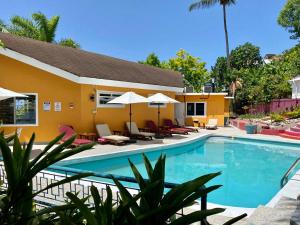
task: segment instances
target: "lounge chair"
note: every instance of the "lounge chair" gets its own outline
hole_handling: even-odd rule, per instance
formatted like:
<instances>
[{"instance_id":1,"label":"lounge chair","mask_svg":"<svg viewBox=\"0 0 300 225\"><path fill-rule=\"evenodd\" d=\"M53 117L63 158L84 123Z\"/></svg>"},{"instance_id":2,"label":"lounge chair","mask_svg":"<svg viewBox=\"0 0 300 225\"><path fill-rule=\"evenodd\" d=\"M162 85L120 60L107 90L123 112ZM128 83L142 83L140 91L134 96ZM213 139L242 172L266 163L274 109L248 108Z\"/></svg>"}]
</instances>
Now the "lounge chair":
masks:
<instances>
[{"instance_id":1,"label":"lounge chair","mask_svg":"<svg viewBox=\"0 0 300 225\"><path fill-rule=\"evenodd\" d=\"M139 138L146 140L152 140L155 135L155 133L140 131L135 122L126 122L126 126L129 132L130 132L130 126L131 128L131 133L129 135L134 137Z\"/></svg>"},{"instance_id":2,"label":"lounge chair","mask_svg":"<svg viewBox=\"0 0 300 225\"><path fill-rule=\"evenodd\" d=\"M158 133L158 128L154 122L155 121L149 120L147 120L146 123L146 128L150 130L149 131L154 133ZM160 128L159 130L159 134L163 136L164 137L171 137L172 135L172 134L169 130L164 128Z\"/></svg>"},{"instance_id":3,"label":"lounge chair","mask_svg":"<svg viewBox=\"0 0 300 225\"><path fill-rule=\"evenodd\" d=\"M65 134L61 141L64 142L69 139L73 136L76 135L76 132L75 132L73 127L68 125L61 125L59 128L59 132L61 133L65 133ZM86 139L82 139L76 138L71 145L71 146L75 146L87 144L92 143L92 141Z\"/></svg>"},{"instance_id":4,"label":"lounge chair","mask_svg":"<svg viewBox=\"0 0 300 225\"><path fill-rule=\"evenodd\" d=\"M196 128L190 127L185 126L183 122L182 123L178 122L181 120L176 118L175 120L176 124L175 126L180 128L184 128L190 131L191 132L198 132L200 131ZM171 121L172 123L172 120Z\"/></svg>"},{"instance_id":5,"label":"lounge chair","mask_svg":"<svg viewBox=\"0 0 300 225\"><path fill-rule=\"evenodd\" d=\"M119 145L124 144L130 140L129 138L124 136L112 134L112 133L107 124L97 124L96 127L96 129L100 138L99 142L103 143L103 139L105 139L109 141L110 143Z\"/></svg>"},{"instance_id":6,"label":"lounge chair","mask_svg":"<svg viewBox=\"0 0 300 225\"><path fill-rule=\"evenodd\" d=\"M206 125L206 129L210 129L213 130L217 129L218 119L209 119L207 124Z\"/></svg>"},{"instance_id":7,"label":"lounge chair","mask_svg":"<svg viewBox=\"0 0 300 225\"><path fill-rule=\"evenodd\" d=\"M4 138L8 138L14 136L15 135L19 136L17 137L20 138L22 130L22 128L17 128L15 132L8 134L4 135Z\"/></svg>"},{"instance_id":8,"label":"lounge chair","mask_svg":"<svg viewBox=\"0 0 300 225\"><path fill-rule=\"evenodd\" d=\"M176 134L180 134L187 135L189 131L190 133L192 130L190 129L179 127L173 124L172 120L168 119L164 119L164 127L170 131L171 133Z\"/></svg>"}]
</instances>

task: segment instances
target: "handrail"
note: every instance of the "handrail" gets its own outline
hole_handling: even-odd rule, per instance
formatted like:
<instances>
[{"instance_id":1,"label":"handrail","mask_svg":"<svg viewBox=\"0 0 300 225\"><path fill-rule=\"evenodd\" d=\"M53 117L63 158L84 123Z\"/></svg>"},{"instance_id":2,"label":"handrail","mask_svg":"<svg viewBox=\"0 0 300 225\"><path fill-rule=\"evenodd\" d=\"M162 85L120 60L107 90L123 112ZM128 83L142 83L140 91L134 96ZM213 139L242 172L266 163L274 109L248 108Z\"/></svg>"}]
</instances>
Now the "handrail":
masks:
<instances>
[{"instance_id":1,"label":"handrail","mask_svg":"<svg viewBox=\"0 0 300 225\"><path fill-rule=\"evenodd\" d=\"M289 168L282 178L280 182L281 188L283 188L288 180L289 175L290 175L299 163L300 161L300 157L298 158L294 161L294 162Z\"/></svg>"}]
</instances>

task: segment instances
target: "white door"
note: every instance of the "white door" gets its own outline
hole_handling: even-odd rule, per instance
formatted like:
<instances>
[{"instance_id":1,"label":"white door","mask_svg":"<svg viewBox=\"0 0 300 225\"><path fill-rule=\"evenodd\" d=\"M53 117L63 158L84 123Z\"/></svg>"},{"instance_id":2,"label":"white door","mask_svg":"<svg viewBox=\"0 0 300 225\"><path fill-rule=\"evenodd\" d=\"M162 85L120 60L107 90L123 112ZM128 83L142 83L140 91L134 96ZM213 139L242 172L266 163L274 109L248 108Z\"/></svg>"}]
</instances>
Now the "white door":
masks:
<instances>
[{"instance_id":1,"label":"white door","mask_svg":"<svg viewBox=\"0 0 300 225\"><path fill-rule=\"evenodd\" d=\"M175 117L178 121L180 125L185 125L185 103L177 103L179 104L175 104Z\"/></svg>"}]
</instances>

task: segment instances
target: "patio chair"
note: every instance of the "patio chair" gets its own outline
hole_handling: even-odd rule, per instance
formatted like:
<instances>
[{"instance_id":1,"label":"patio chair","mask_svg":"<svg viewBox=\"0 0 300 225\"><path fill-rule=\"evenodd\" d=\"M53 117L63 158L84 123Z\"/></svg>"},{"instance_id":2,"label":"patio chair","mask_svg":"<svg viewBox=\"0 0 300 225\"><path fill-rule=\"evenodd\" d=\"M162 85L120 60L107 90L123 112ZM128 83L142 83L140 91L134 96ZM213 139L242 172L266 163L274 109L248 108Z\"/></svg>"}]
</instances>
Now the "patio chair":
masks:
<instances>
[{"instance_id":1,"label":"patio chair","mask_svg":"<svg viewBox=\"0 0 300 225\"><path fill-rule=\"evenodd\" d=\"M171 133L176 134L180 134L187 135L189 131L190 133L191 131L191 129L179 127L173 124L173 121L169 119L164 119L164 127L170 131Z\"/></svg>"},{"instance_id":2,"label":"patio chair","mask_svg":"<svg viewBox=\"0 0 300 225\"><path fill-rule=\"evenodd\" d=\"M180 128L184 128L190 131L191 132L198 132L200 131L196 128L190 127L185 126L183 121L179 119L175 118L177 119L175 119L176 125L174 125Z\"/></svg>"},{"instance_id":3,"label":"patio chair","mask_svg":"<svg viewBox=\"0 0 300 225\"><path fill-rule=\"evenodd\" d=\"M112 144L120 145L125 144L130 140L129 138L124 136L112 134L111 130L110 130L108 125L106 124L97 124L96 127L97 132L100 138L97 140L100 141L102 143L103 143L103 139L107 140Z\"/></svg>"},{"instance_id":4,"label":"patio chair","mask_svg":"<svg viewBox=\"0 0 300 225\"><path fill-rule=\"evenodd\" d=\"M16 131L9 134L4 135L4 139L5 137L6 139L15 135L19 136L17 137L20 138L21 134L23 128L17 128ZM14 142L14 140L13 140L9 142L9 144L13 144Z\"/></svg>"},{"instance_id":5,"label":"patio chair","mask_svg":"<svg viewBox=\"0 0 300 225\"><path fill-rule=\"evenodd\" d=\"M142 131L140 131L140 130L137 126L135 122L126 122L126 126L128 131L132 130L131 131L131 133L129 135L134 137L146 140L152 140L155 135L155 133L148 132ZM130 128L131 126L131 130Z\"/></svg>"},{"instance_id":6,"label":"patio chair","mask_svg":"<svg viewBox=\"0 0 300 225\"><path fill-rule=\"evenodd\" d=\"M8 138L14 136L15 135L19 136L17 137L20 138L22 130L22 128L17 128L16 131L9 134L4 135L4 138Z\"/></svg>"},{"instance_id":7,"label":"patio chair","mask_svg":"<svg viewBox=\"0 0 300 225\"><path fill-rule=\"evenodd\" d=\"M154 122L155 121L149 120L147 120L146 123L146 128L150 130L149 131L154 133L158 133L158 128ZM164 137L172 137L172 133L169 130L164 128L160 128L159 133L161 135Z\"/></svg>"},{"instance_id":8,"label":"patio chair","mask_svg":"<svg viewBox=\"0 0 300 225\"><path fill-rule=\"evenodd\" d=\"M214 130L217 129L218 121L218 119L209 119L207 124L206 125L206 129Z\"/></svg>"},{"instance_id":9,"label":"patio chair","mask_svg":"<svg viewBox=\"0 0 300 225\"><path fill-rule=\"evenodd\" d=\"M59 132L62 133L64 133L64 136L61 141L64 142L69 139L73 136L77 134L76 133L73 128L72 126L66 125L61 125L59 128ZM72 146L76 146L92 143L92 141L86 139L82 139L76 138L71 145Z\"/></svg>"}]
</instances>

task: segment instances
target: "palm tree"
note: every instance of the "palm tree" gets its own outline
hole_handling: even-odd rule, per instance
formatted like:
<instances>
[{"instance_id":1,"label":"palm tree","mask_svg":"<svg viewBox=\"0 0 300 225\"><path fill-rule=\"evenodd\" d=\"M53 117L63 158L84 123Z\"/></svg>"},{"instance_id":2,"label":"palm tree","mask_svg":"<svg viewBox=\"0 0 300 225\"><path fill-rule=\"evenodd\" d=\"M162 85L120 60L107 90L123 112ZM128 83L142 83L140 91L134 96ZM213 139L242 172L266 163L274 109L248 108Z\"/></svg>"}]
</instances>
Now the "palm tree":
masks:
<instances>
[{"instance_id":1,"label":"palm tree","mask_svg":"<svg viewBox=\"0 0 300 225\"><path fill-rule=\"evenodd\" d=\"M11 25L7 26L7 30L11 33L16 35L30 38L38 40L47 42L56 43L55 40L56 32L60 18L59 16L53 16L52 18L48 19L43 13L40 12L32 14L32 19L28 19L23 17L17 16L13 16L10 21L11 21ZM68 39L67 38L68 42L64 41L62 45L75 48L79 47L79 44L72 40L73 39Z\"/></svg>"},{"instance_id":2,"label":"palm tree","mask_svg":"<svg viewBox=\"0 0 300 225\"><path fill-rule=\"evenodd\" d=\"M227 24L226 7L230 6L235 4L236 0L198 0L198 1L190 5L189 10L190 11L202 8L208 8L217 4L218 3L222 6L223 10L224 32L225 30L226 45L227 63L227 68L229 72L230 70L230 55L229 44L228 35Z\"/></svg>"}]
</instances>

